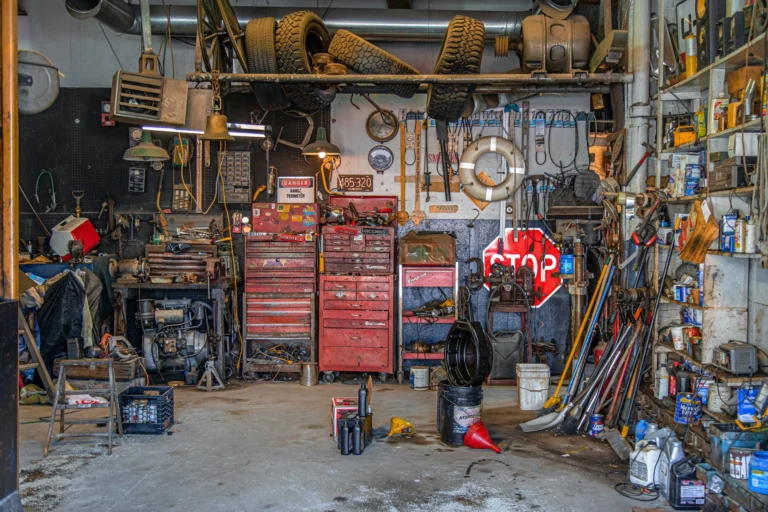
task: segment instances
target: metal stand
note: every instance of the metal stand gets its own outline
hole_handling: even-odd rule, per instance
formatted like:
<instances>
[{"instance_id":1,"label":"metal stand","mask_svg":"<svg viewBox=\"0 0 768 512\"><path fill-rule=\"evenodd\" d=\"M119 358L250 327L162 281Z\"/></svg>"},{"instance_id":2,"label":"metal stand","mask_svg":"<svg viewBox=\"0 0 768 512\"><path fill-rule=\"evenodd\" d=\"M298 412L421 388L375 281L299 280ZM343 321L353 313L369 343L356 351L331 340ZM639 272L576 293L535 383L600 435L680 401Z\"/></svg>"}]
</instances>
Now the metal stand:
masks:
<instances>
[{"instance_id":1,"label":"metal stand","mask_svg":"<svg viewBox=\"0 0 768 512\"><path fill-rule=\"evenodd\" d=\"M216 369L214 363L214 361L209 359L206 363L204 373L196 387L199 389L209 392L216 390L224 389L225 386Z\"/></svg>"},{"instance_id":2,"label":"metal stand","mask_svg":"<svg viewBox=\"0 0 768 512\"><path fill-rule=\"evenodd\" d=\"M107 437L108 454L111 456L114 425L116 421L119 437L123 435L122 419L117 401L117 397L112 360L63 360L60 364L56 390L48 432L44 447L43 457L47 457L52 438L75 437ZM109 387L84 390L66 390L66 368L76 366L91 366L94 365L108 365ZM103 408L109 409L108 417L90 418L81 418L70 420L66 419L65 410L94 409ZM66 399L67 395L81 394L86 393L90 395L108 395L108 403L88 404L68 404ZM85 432L65 433L65 425L84 424L97 424L107 422L108 431L104 433ZM53 435L53 431L57 413L60 413L59 433Z\"/></svg>"}]
</instances>

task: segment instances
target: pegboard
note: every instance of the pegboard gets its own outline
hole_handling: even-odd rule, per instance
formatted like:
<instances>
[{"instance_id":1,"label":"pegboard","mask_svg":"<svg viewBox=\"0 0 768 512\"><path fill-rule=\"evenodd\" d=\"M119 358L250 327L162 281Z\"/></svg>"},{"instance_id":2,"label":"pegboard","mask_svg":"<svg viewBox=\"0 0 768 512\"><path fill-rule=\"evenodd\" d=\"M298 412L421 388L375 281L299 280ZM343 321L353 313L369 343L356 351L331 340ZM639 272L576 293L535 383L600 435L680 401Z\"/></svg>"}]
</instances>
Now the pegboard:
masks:
<instances>
[{"instance_id":1,"label":"pegboard","mask_svg":"<svg viewBox=\"0 0 768 512\"><path fill-rule=\"evenodd\" d=\"M145 193L128 193L128 169L137 163L124 161L121 157L129 145L128 130L130 125L119 123L114 127L101 127L101 102L110 100L110 88L63 88L55 102L49 109L39 114L20 117L20 186L49 229L75 211L75 201L71 194L73 190L84 190L84 196L81 202L84 217L90 218L98 229L106 226L106 218L97 219L102 202L108 195L115 199L115 212L137 214L148 221L156 209L155 200L160 173L147 167ZM317 164L306 160L298 149L280 146L270 153L271 164L277 166L281 175L314 175L317 171ZM253 189L267 182L265 155L258 139L240 139L227 145L230 150L251 151ZM273 126L275 134L284 126L282 138L299 143L303 138L307 125L304 119L281 113L270 113L263 122ZM257 105L252 94L230 94L225 100L226 113L231 122L250 123ZM20 236L26 240L45 234L23 197L20 202ZM207 208L213 199L216 188L218 143L212 143L211 166L204 175L203 207ZM40 179L39 205L35 198L35 181L43 168L53 174L57 204L56 210L47 214L42 213L50 202L48 177ZM180 183L179 171L173 172L168 161L165 166L161 204L165 208L171 208L173 177ZM330 111L325 109L313 114L316 129L319 125L330 129ZM134 238L146 242L152 229L146 221ZM108 237L103 240L98 249L103 252L117 250L114 242ZM159 132L152 135L167 148L173 135ZM248 208L246 204L229 205L230 212ZM216 201L210 211L223 212L223 206ZM185 168L185 181L191 175ZM191 163L194 177L194 156ZM268 201L265 194L259 201Z\"/></svg>"}]
</instances>

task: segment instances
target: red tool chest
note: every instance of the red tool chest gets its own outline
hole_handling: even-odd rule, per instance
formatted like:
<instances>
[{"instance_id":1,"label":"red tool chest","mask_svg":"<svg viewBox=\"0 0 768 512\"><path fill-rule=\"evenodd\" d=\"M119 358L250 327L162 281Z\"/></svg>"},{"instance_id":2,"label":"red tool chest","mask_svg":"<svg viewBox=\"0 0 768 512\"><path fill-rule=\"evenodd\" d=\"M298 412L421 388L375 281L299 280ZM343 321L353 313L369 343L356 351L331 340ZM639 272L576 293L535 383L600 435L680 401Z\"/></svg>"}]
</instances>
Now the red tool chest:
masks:
<instances>
[{"instance_id":1,"label":"red tool chest","mask_svg":"<svg viewBox=\"0 0 768 512\"><path fill-rule=\"evenodd\" d=\"M245 237L245 281L243 323L243 336L247 347L251 343L267 346L283 343L302 343L310 345L311 361L317 361L315 348L316 342L317 238L313 231L317 228L317 204L305 204L254 203L252 210L252 232ZM253 350L246 348L243 352L243 373L278 371L276 364L261 362L258 356L248 357ZM300 364L286 365L279 367L281 372L300 371ZM304 235L297 238L296 234Z\"/></svg>"},{"instance_id":2,"label":"red tool chest","mask_svg":"<svg viewBox=\"0 0 768 512\"><path fill-rule=\"evenodd\" d=\"M385 275L394 273L395 263L395 228L390 226L380 227L346 226L333 226L327 225L323 227L323 235L325 266L325 272L332 272L374 274Z\"/></svg>"},{"instance_id":3,"label":"red tool chest","mask_svg":"<svg viewBox=\"0 0 768 512\"><path fill-rule=\"evenodd\" d=\"M320 275L319 306L319 370L324 372L324 380L331 383L334 379L334 372L379 372L382 382L394 371L395 282L396 228L391 225L359 225L329 224L322 227L322 247L325 271ZM345 219L367 219L370 223L390 222L396 218L397 197L369 196L334 196L329 199L329 207L342 210Z\"/></svg>"},{"instance_id":4,"label":"red tool chest","mask_svg":"<svg viewBox=\"0 0 768 512\"><path fill-rule=\"evenodd\" d=\"M320 278L320 304L321 320L319 340L320 363L319 370L325 372L343 371L364 372L380 372L383 381L394 370L393 338L394 334L394 275L376 276L322 274ZM326 380L332 380L332 373L326 373Z\"/></svg>"}]
</instances>

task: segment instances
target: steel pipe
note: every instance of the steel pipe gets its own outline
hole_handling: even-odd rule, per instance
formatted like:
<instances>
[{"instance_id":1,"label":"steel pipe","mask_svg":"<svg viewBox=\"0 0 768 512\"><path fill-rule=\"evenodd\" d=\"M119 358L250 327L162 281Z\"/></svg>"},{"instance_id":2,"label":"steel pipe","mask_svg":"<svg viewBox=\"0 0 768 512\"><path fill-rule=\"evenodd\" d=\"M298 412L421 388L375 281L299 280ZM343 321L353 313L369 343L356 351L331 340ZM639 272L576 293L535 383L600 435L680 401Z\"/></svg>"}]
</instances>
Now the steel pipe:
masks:
<instances>
[{"instance_id":1,"label":"steel pipe","mask_svg":"<svg viewBox=\"0 0 768 512\"><path fill-rule=\"evenodd\" d=\"M482 22L485 26L487 41L493 41L496 36L508 36L511 40L520 36L522 19L530 14L530 10L508 11L463 11L435 10L338 8L334 9L316 8L311 10L324 17L324 22L331 32L341 29L347 29L366 39L376 41L425 41L440 42L451 19L458 14L466 14ZM67 12L79 19L95 18L117 32L135 34L141 34L140 14L138 5L129 5L123 0L66 0ZM192 37L196 35L197 25L197 11L195 5L169 5L169 11L162 5L152 5L150 9L151 32L156 35L167 34L168 12L171 18L171 31L175 36ZM234 11L242 28L253 18L273 17L278 20L300 8L257 7L234 6Z\"/></svg>"},{"instance_id":2,"label":"steel pipe","mask_svg":"<svg viewBox=\"0 0 768 512\"><path fill-rule=\"evenodd\" d=\"M395 75L391 74L371 75L272 74L224 73L219 75L219 82L293 83L337 84L354 83L383 84L491 84L538 85L632 83L632 75L624 73L564 74L553 74L532 76L527 74L488 74L466 75ZM187 73L186 80L190 82L209 82L213 79L211 73Z\"/></svg>"}]
</instances>

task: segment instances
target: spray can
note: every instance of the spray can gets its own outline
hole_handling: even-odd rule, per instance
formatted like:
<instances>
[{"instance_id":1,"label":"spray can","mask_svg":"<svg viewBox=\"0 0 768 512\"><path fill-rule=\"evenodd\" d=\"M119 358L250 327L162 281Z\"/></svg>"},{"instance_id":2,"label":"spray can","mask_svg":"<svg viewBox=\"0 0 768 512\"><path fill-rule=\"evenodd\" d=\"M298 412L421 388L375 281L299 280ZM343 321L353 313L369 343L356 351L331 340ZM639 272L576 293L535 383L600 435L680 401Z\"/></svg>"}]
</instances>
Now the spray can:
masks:
<instances>
[{"instance_id":1,"label":"spray can","mask_svg":"<svg viewBox=\"0 0 768 512\"><path fill-rule=\"evenodd\" d=\"M698 61L697 50L697 41L693 33L690 33L684 38L686 51L685 66L685 74L686 78L689 78L696 74Z\"/></svg>"}]
</instances>

